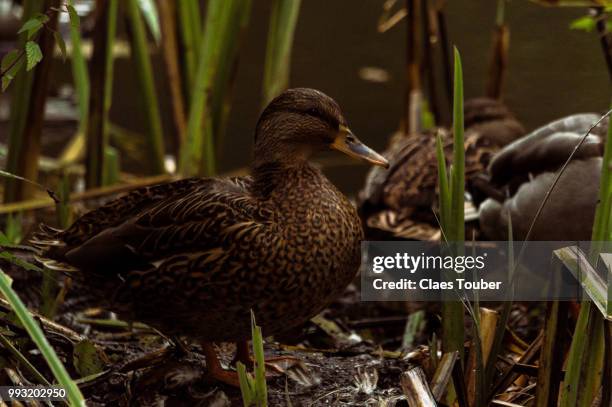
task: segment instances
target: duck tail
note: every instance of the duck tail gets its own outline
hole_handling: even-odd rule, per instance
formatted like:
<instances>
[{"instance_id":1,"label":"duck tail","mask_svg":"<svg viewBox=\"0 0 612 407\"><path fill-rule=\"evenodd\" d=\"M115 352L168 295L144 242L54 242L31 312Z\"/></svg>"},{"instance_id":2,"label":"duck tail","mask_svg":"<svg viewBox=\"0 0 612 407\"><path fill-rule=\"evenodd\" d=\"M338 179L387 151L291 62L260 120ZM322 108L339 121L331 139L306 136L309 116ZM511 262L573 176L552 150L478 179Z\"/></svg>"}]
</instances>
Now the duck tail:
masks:
<instances>
[{"instance_id":1,"label":"duck tail","mask_svg":"<svg viewBox=\"0 0 612 407\"><path fill-rule=\"evenodd\" d=\"M40 224L38 232L35 232L29 240L30 245L37 251L34 257L36 261L48 269L61 272L65 274L71 274L79 270L79 269L63 261L66 250L66 244L61 238L61 234L63 230L54 228L44 224Z\"/></svg>"}]
</instances>

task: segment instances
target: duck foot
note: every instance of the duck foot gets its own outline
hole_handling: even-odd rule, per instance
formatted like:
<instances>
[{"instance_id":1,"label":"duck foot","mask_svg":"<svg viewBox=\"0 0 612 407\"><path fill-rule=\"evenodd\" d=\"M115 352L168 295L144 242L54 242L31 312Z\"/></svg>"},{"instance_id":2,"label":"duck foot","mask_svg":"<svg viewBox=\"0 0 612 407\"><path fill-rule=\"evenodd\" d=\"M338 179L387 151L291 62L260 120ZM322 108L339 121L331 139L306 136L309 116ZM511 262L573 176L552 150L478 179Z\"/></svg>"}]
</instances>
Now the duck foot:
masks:
<instances>
[{"instance_id":1,"label":"duck foot","mask_svg":"<svg viewBox=\"0 0 612 407\"><path fill-rule=\"evenodd\" d=\"M207 342L202 342L202 348L206 361L208 372L210 378L234 387L240 387L237 371L225 370L221 364L216 353L213 343ZM265 360L266 374L266 378L273 378L285 374L293 366L302 362L299 358L288 356L281 356L272 358ZM232 363L240 362L252 370L254 362L250 354L248 346L248 342L237 342L237 351Z\"/></svg>"},{"instance_id":2,"label":"duck foot","mask_svg":"<svg viewBox=\"0 0 612 407\"><path fill-rule=\"evenodd\" d=\"M266 377L273 377L284 374L293 366L302 362L299 358L292 356L276 356L278 357L267 358L265 359ZM248 345L248 341L241 341L236 343L236 354L231 363L235 365L238 361L251 369L254 365L254 361L250 353L250 350Z\"/></svg>"},{"instance_id":3,"label":"duck foot","mask_svg":"<svg viewBox=\"0 0 612 407\"><path fill-rule=\"evenodd\" d=\"M240 386L237 372L223 369L215 350L213 343L207 342L203 342L202 345L203 352L206 360L206 364L208 372L208 376L212 379L231 386L239 388Z\"/></svg>"}]
</instances>

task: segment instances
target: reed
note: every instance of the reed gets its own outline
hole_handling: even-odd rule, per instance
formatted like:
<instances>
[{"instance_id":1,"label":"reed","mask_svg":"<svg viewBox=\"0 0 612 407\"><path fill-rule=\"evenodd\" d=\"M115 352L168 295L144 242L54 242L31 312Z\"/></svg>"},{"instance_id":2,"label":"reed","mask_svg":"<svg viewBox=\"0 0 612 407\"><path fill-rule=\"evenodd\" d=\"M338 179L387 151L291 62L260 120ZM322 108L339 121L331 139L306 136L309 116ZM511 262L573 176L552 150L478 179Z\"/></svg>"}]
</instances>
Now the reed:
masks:
<instances>
[{"instance_id":1,"label":"reed","mask_svg":"<svg viewBox=\"0 0 612 407\"><path fill-rule=\"evenodd\" d=\"M262 328L256 325L255 316L251 313L252 344L254 357L254 374L248 373L244 364L240 362L237 363L237 369L239 377L240 388L244 407L254 406L259 407L267 407L267 387L265 375L265 365Z\"/></svg>"},{"instance_id":2,"label":"reed","mask_svg":"<svg viewBox=\"0 0 612 407\"><path fill-rule=\"evenodd\" d=\"M9 145L6 168L8 172L32 179L36 178L38 170L38 155L48 76L51 57L44 58L44 54L49 56L53 48L53 35L46 29L41 29L37 43L43 51L43 60L33 69L22 69L16 72L12 94L8 139ZM33 191L28 185L11 178L5 180L4 202L13 202L32 197ZM58 1L26 0L23 5L23 20L24 24L36 15L52 5L59 6ZM29 33L25 31L20 34L19 39L20 48L24 49L29 40ZM57 23L57 12L54 12L47 23L53 29Z\"/></svg>"},{"instance_id":3,"label":"reed","mask_svg":"<svg viewBox=\"0 0 612 407\"><path fill-rule=\"evenodd\" d=\"M178 25L180 32L181 50L184 58L183 63L184 90L187 101L191 101L197 66L197 53L200 36L201 26L201 20L198 0L184 0L176 2L178 18Z\"/></svg>"},{"instance_id":4,"label":"reed","mask_svg":"<svg viewBox=\"0 0 612 407\"><path fill-rule=\"evenodd\" d=\"M288 87L289 79L291 54L294 35L299 13L299 9L301 4L301 0L274 0L272 5L267 42L264 71L263 88L263 106L267 105L272 99Z\"/></svg>"},{"instance_id":5,"label":"reed","mask_svg":"<svg viewBox=\"0 0 612 407\"><path fill-rule=\"evenodd\" d=\"M138 5L138 0L126 0L126 7L127 15L131 32L131 37L132 51L141 92L143 105L145 109L147 132L148 139L147 144L149 155L149 159L150 171L157 174L165 171L164 161L165 157L164 141L163 136L161 118L155 86L152 66L149 55L149 51L147 37L142 17Z\"/></svg>"},{"instance_id":6,"label":"reed","mask_svg":"<svg viewBox=\"0 0 612 407\"><path fill-rule=\"evenodd\" d=\"M437 143L438 169L439 173L438 180L440 195L439 209L441 228L445 240L451 244L452 249L461 249L459 243L464 241L465 234L464 227L464 184L465 180L464 169L465 164L464 137L463 96L463 78L460 54L456 48L454 52L455 59L454 80L453 118L454 145L453 150L453 161L449 171L447 170L441 141L438 136ZM464 317L463 304L458 300L452 300L446 299L442 305L443 347L444 352L458 351L462 359L464 338Z\"/></svg>"},{"instance_id":7,"label":"reed","mask_svg":"<svg viewBox=\"0 0 612 407\"><path fill-rule=\"evenodd\" d=\"M186 141L181 149L180 160L180 171L182 175L193 175L197 174L208 176L215 174L216 170L214 139L215 126L213 112L214 106L220 106L224 97L224 92L220 91L215 92L218 86L222 86L223 70L227 68L235 55L235 43L238 32L242 30L244 8L250 5L250 0L210 0L207 5L206 19L200 45L194 89L196 90L192 97L189 110Z\"/></svg>"},{"instance_id":8,"label":"reed","mask_svg":"<svg viewBox=\"0 0 612 407\"><path fill-rule=\"evenodd\" d=\"M91 64L91 88L89 108L89 119L86 148L86 174L85 179L87 188L94 188L104 185L104 177L106 165L106 151L108 147L108 131L109 115L112 99L112 87L114 68L113 48L115 41L118 0L101 0L96 5L102 9L98 11L93 40L94 46Z\"/></svg>"},{"instance_id":9,"label":"reed","mask_svg":"<svg viewBox=\"0 0 612 407\"><path fill-rule=\"evenodd\" d=\"M77 385L71 378L57 355L49 343L40 327L16 293L11 287L11 279L0 269L0 291L10 304L15 313L21 322L24 328L47 362L57 382L66 390L68 401L70 406L86 406L84 398Z\"/></svg>"}]
</instances>

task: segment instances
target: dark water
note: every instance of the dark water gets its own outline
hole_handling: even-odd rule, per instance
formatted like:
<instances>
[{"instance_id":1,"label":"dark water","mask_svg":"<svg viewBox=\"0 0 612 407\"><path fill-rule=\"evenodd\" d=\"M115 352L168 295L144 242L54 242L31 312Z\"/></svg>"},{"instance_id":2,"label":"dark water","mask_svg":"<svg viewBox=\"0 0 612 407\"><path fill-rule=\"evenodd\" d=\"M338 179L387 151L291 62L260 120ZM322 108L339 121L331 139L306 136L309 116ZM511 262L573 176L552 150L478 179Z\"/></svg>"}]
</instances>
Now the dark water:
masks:
<instances>
[{"instance_id":1,"label":"dark water","mask_svg":"<svg viewBox=\"0 0 612 407\"><path fill-rule=\"evenodd\" d=\"M384 34L377 33L376 24L382 9L383 0L303 0L297 29L292 60L291 85L318 88L332 96L340 103L354 132L374 148L383 148L389 135L397 128L403 105L405 24L400 24ZM504 96L507 102L529 130L558 117L576 112L605 110L611 95L606 69L596 34L568 30L570 21L586 12L582 9L562 9L544 8L526 1L508 2L506 13L511 30L510 61ZM238 74L230 126L220 162L221 171L249 164L253 129L260 109L261 83L270 1L258 0L253 2L254 8ZM495 17L495 0L457 0L446 2L450 39L461 51L464 67L466 97L483 95L491 44L491 33ZM120 59L117 64L113 118L119 123L136 130L141 129L143 121L137 91L135 74L129 61ZM355 192L360 186L367 167L360 165L345 165L330 168L328 173L346 192ZM384 83L366 82L357 73L364 66L379 67L389 72L390 80ZM170 122L170 108L167 97L161 97L165 124ZM159 90L163 93L164 75L158 68Z\"/></svg>"}]
</instances>

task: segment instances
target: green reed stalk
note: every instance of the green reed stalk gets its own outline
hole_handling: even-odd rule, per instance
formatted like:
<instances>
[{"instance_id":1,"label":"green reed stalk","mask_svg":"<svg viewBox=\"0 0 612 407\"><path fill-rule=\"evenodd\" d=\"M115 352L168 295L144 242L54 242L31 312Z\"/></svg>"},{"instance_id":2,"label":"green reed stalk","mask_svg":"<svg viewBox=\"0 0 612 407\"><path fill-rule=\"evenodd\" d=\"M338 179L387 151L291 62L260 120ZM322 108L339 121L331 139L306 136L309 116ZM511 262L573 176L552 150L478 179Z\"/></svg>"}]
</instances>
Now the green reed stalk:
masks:
<instances>
[{"instance_id":1,"label":"green reed stalk","mask_svg":"<svg viewBox=\"0 0 612 407\"><path fill-rule=\"evenodd\" d=\"M209 176L215 174L215 147L214 134L217 127L214 114L215 106L219 110L227 96L227 71L236 54L238 33L242 30L244 19L245 8L250 6L250 0L210 0L208 4L205 23L198 54L198 66L194 86L195 92L191 100L189 111L186 142L182 147L180 157L180 170L183 175L192 175L197 174Z\"/></svg>"},{"instance_id":2,"label":"green reed stalk","mask_svg":"<svg viewBox=\"0 0 612 407\"><path fill-rule=\"evenodd\" d=\"M105 152L108 147L108 123L112 97L112 87L114 68L113 51L116 33L116 25L118 5L118 0L108 0L102 3L104 8L99 11L94 34L94 47L91 66L91 101L90 105L86 152L86 184L88 188L98 187L104 185L104 180L106 156Z\"/></svg>"},{"instance_id":3,"label":"green reed stalk","mask_svg":"<svg viewBox=\"0 0 612 407\"><path fill-rule=\"evenodd\" d=\"M263 97L263 106L267 105L270 101L288 87L291 61L291 53L295 29L298 18L301 0L274 0L270 17L264 72Z\"/></svg>"},{"instance_id":4,"label":"green reed stalk","mask_svg":"<svg viewBox=\"0 0 612 407\"><path fill-rule=\"evenodd\" d=\"M74 0L69 0L68 4L70 23L70 36L72 44L71 60L73 79L77 93L77 97L79 116L79 127L78 132L83 135L87 130L89 113L90 91L90 84L86 61L82 51L82 40L80 30L80 20L74 8Z\"/></svg>"},{"instance_id":5,"label":"green reed stalk","mask_svg":"<svg viewBox=\"0 0 612 407\"><path fill-rule=\"evenodd\" d=\"M164 143L161 119L156 91L154 81L152 65L149 57L148 44L144 23L138 7L137 0L126 0L128 20L131 29L132 51L142 94L142 99L145 109L147 128L149 154L151 169L154 173L162 173L165 171L164 166Z\"/></svg>"},{"instance_id":6,"label":"green reed stalk","mask_svg":"<svg viewBox=\"0 0 612 407\"><path fill-rule=\"evenodd\" d=\"M464 242L464 186L465 180L464 169L465 163L464 136L463 97L463 78L461 60L459 52L455 49L454 87L453 126L454 139L453 152L453 161L449 177L445 183L446 169L442 167L443 159L441 142L438 140L438 156L440 192L440 212L444 220L442 227L446 240L454 246L457 242ZM445 352L458 351L461 356L463 355L464 332L464 316L463 305L459 300L453 301L445 300L442 305L443 347Z\"/></svg>"},{"instance_id":7,"label":"green reed stalk","mask_svg":"<svg viewBox=\"0 0 612 407\"><path fill-rule=\"evenodd\" d=\"M195 80L195 75L197 67L197 53L201 29L201 21L198 0L182 0L176 3L181 44L184 57L183 71L185 96L187 94L187 101L190 101L193 91L193 87Z\"/></svg>"}]
</instances>

